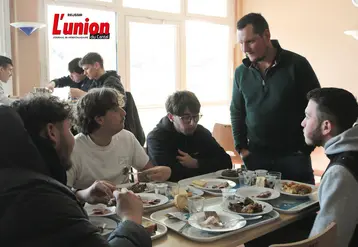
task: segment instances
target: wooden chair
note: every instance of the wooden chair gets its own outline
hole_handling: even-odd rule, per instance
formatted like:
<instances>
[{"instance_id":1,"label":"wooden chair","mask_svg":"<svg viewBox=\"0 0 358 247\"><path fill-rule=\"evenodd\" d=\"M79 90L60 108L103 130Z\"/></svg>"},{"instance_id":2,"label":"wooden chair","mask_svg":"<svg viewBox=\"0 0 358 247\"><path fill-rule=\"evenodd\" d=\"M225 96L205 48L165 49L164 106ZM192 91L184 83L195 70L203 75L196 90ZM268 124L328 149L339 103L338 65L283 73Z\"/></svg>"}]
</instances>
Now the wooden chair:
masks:
<instances>
[{"instance_id":1,"label":"wooden chair","mask_svg":"<svg viewBox=\"0 0 358 247\"><path fill-rule=\"evenodd\" d=\"M216 140L224 149L231 157L233 165L238 164L242 164L243 162L239 154L238 153L235 149L233 137L232 133L232 129L231 125L221 124L219 123L215 123L212 134L213 136Z\"/></svg>"},{"instance_id":2,"label":"wooden chair","mask_svg":"<svg viewBox=\"0 0 358 247\"><path fill-rule=\"evenodd\" d=\"M336 246L336 235L337 227L336 223L332 222L325 230L325 231L320 234L317 235L302 241L292 243L284 244L276 244L269 246L272 247L332 247Z\"/></svg>"}]
</instances>

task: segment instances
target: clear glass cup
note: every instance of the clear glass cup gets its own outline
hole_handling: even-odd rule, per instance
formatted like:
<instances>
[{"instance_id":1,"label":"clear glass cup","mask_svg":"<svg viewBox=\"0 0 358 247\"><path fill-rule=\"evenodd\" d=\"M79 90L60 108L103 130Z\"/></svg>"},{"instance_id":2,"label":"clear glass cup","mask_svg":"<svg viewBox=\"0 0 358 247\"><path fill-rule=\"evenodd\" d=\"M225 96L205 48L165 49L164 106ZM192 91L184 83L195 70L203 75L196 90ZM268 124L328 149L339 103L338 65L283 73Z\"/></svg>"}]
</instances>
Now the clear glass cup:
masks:
<instances>
[{"instance_id":1,"label":"clear glass cup","mask_svg":"<svg viewBox=\"0 0 358 247\"><path fill-rule=\"evenodd\" d=\"M240 187L248 186L245 184L245 177L243 172L238 174L238 179Z\"/></svg>"},{"instance_id":2,"label":"clear glass cup","mask_svg":"<svg viewBox=\"0 0 358 247\"><path fill-rule=\"evenodd\" d=\"M153 185L155 186L155 194L167 195L168 186L169 185L164 183L161 183Z\"/></svg>"},{"instance_id":3,"label":"clear glass cup","mask_svg":"<svg viewBox=\"0 0 358 247\"><path fill-rule=\"evenodd\" d=\"M281 189L281 181L282 173L280 172L270 171L272 172L268 172L267 176L271 177L269 178L274 177L275 179L273 189L278 190L276 191L280 191Z\"/></svg>"},{"instance_id":4,"label":"clear glass cup","mask_svg":"<svg viewBox=\"0 0 358 247\"><path fill-rule=\"evenodd\" d=\"M244 178L244 185L246 186L250 186L255 185L256 181L256 173L253 171L245 171L247 172L243 172Z\"/></svg>"},{"instance_id":5,"label":"clear glass cup","mask_svg":"<svg viewBox=\"0 0 358 247\"><path fill-rule=\"evenodd\" d=\"M204 197L196 196L198 197L193 196L195 197L189 197L188 200L188 205L189 213L192 214L205 211L204 210L204 203L205 199Z\"/></svg>"},{"instance_id":6,"label":"clear glass cup","mask_svg":"<svg viewBox=\"0 0 358 247\"><path fill-rule=\"evenodd\" d=\"M224 203L227 200L234 200L235 198L236 189L226 188L222 189L221 188L222 194L222 199Z\"/></svg>"},{"instance_id":7,"label":"clear glass cup","mask_svg":"<svg viewBox=\"0 0 358 247\"><path fill-rule=\"evenodd\" d=\"M172 198L176 197L175 196L179 194L179 188L180 188L179 184L175 183L171 184L169 184L167 188L167 194L166 196L171 199Z\"/></svg>"},{"instance_id":8,"label":"clear glass cup","mask_svg":"<svg viewBox=\"0 0 358 247\"><path fill-rule=\"evenodd\" d=\"M265 177L267 175L268 171L267 170L259 169L260 170L255 170L255 172L258 178L259 177Z\"/></svg>"}]
</instances>

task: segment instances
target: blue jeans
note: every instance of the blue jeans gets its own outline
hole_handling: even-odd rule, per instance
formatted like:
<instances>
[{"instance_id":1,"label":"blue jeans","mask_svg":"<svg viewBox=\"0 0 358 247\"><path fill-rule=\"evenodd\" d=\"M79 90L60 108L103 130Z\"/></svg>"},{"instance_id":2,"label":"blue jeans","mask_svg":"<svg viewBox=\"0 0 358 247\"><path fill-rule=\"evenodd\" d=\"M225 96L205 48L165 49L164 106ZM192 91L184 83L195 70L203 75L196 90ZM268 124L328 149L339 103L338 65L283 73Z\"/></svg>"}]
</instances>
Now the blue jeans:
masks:
<instances>
[{"instance_id":1,"label":"blue jeans","mask_svg":"<svg viewBox=\"0 0 358 247\"><path fill-rule=\"evenodd\" d=\"M292 180L305 183L314 184L314 176L312 168L311 159L310 155L298 152L282 155L272 155L256 153L251 153L246 157L243 160L248 170L252 170L263 169L271 171L281 172L283 180Z\"/></svg>"}]
</instances>

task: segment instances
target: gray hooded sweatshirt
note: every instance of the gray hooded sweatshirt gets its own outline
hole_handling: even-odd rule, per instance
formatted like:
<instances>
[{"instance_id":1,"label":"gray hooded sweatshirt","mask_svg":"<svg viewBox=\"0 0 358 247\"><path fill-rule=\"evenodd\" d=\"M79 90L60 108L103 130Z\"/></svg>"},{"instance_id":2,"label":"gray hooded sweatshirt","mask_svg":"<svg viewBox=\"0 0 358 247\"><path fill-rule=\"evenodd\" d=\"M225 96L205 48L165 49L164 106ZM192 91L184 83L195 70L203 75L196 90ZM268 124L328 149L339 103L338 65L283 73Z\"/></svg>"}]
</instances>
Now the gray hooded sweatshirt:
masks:
<instances>
[{"instance_id":1,"label":"gray hooded sweatshirt","mask_svg":"<svg viewBox=\"0 0 358 247\"><path fill-rule=\"evenodd\" d=\"M324 231L327 226L332 222L336 222L337 226L337 238L336 247L348 247L358 222L358 199L357 195L358 187L358 182L350 171L342 165L332 165L326 171L321 182L318 193L320 205L320 210L314 223L310 236L313 236L319 234ZM358 126L356 126L330 139L324 146L326 155L336 155L344 152L353 151L358 151Z\"/></svg>"}]
</instances>

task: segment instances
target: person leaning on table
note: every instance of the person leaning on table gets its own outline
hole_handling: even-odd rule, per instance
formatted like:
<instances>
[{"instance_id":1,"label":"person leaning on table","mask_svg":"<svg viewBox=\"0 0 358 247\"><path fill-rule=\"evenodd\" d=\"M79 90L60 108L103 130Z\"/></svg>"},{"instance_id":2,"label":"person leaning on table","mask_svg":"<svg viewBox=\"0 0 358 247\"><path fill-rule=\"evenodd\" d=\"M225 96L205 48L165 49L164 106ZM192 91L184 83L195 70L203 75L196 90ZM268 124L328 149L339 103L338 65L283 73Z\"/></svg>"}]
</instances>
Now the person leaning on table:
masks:
<instances>
[{"instance_id":1,"label":"person leaning on table","mask_svg":"<svg viewBox=\"0 0 358 247\"><path fill-rule=\"evenodd\" d=\"M72 150L73 137L69 130L68 115L67 108L59 108L51 114L43 119L35 114L42 114L51 107L62 107L67 104L53 97L51 102L44 97L36 97L29 101L23 99L15 106L17 111L21 113L23 119L27 122L25 130L24 123L14 109L4 106L0 106L0 133L1 137L0 146L0 238L1 246L51 247L82 247L98 247L105 246L122 247L151 246L151 238L141 224L143 209L142 202L134 195L130 193L109 192L111 197L115 196L117 200L117 211L119 216L123 221L113 232L107 241L100 235L97 227L89 222L88 217L76 195L66 186L66 169L70 168L69 155ZM109 196L103 188L106 184L98 182L88 189L81 191L86 193L85 200L96 204L101 197ZM42 121L46 121L38 130L39 134L33 129ZM46 124L47 119L55 116L60 117ZM36 110L39 102L43 111ZM32 120L28 119L28 114L32 115ZM63 138L65 134L69 139Z\"/></svg>"}]
</instances>

